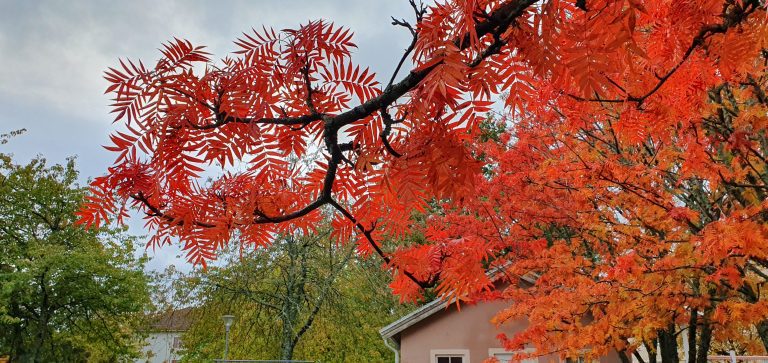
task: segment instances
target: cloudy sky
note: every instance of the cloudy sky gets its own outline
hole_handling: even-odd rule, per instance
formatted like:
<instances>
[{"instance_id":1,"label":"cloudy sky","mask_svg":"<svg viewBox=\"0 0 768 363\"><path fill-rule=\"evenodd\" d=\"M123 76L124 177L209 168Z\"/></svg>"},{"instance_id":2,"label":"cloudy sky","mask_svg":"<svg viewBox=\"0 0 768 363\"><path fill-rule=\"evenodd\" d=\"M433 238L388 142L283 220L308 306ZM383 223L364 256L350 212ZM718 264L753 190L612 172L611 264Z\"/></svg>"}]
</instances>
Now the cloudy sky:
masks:
<instances>
[{"instance_id":1,"label":"cloudy sky","mask_svg":"<svg viewBox=\"0 0 768 363\"><path fill-rule=\"evenodd\" d=\"M0 0L0 134L26 127L27 133L12 140L2 151L13 153L18 162L24 162L40 154L52 162L63 162L67 156L76 156L83 181L103 173L115 158L100 146L107 143L112 121L108 108L109 98L103 94L106 84L101 73L120 58L140 59L151 64L158 58L160 44L174 37L187 39L196 45L206 45L216 58L221 58L234 49L232 41L244 31L264 25L280 29L297 25L313 19L326 19L350 28L355 32L354 42L360 47L353 56L358 63L369 66L379 74L379 82L385 82L411 37L404 29L390 26L390 16L412 18L407 0L333 0L171 1L167 0L85 1ZM151 253L150 269L161 269L172 263L184 269L188 268L178 257L178 248L166 248ZM140 223L131 223L131 231L136 234L144 234Z\"/></svg>"}]
</instances>

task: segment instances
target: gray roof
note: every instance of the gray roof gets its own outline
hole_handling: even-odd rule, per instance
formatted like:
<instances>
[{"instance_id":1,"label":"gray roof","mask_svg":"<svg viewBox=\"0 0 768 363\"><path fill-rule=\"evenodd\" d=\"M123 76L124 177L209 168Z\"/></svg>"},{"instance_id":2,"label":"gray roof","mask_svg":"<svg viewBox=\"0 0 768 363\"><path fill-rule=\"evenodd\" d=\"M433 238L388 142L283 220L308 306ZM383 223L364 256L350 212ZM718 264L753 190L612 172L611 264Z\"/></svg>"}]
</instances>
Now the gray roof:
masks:
<instances>
[{"instance_id":1,"label":"gray roof","mask_svg":"<svg viewBox=\"0 0 768 363\"><path fill-rule=\"evenodd\" d=\"M380 335L385 338L391 338L415 324L443 309L447 309L449 302L445 300L438 298L422 306L392 323L379 330Z\"/></svg>"}]
</instances>

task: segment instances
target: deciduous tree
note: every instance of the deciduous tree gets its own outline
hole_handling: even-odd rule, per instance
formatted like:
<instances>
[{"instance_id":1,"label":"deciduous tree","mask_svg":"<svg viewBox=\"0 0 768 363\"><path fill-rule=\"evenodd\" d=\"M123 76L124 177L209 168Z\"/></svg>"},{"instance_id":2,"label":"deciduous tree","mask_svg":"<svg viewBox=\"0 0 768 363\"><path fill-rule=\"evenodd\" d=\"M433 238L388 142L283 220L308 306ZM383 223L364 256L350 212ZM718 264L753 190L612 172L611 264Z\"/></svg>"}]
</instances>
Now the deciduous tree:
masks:
<instances>
[{"instance_id":1,"label":"deciduous tree","mask_svg":"<svg viewBox=\"0 0 768 363\"><path fill-rule=\"evenodd\" d=\"M0 153L0 332L0 355L9 355L12 362L108 362L137 356L137 333L144 310L149 304L146 277L143 272L144 259L134 258L134 239L122 229L101 228L87 231L75 225L75 216L86 190L76 185L77 173L72 159L65 165L48 166L44 159L38 158L25 165L16 165L9 155ZM3 134L0 144L7 140Z\"/></svg>"}]
</instances>

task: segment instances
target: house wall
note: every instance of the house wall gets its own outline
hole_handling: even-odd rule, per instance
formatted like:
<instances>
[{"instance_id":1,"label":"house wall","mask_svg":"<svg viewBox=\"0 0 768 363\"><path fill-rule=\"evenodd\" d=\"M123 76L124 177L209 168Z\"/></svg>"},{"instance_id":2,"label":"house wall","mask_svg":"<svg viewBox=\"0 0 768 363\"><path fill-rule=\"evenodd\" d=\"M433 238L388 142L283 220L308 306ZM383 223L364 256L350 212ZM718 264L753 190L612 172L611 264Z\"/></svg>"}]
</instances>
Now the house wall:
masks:
<instances>
[{"instance_id":1,"label":"house wall","mask_svg":"<svg viewBox=\"0 0 768 363\"><path fill-rule=\"evenodd\" d=\"M171 363L175 360L180 360L181 358L180 354L178 354L178 349L173 348L174 337L181 337L182 333L180 332L151 332L145 340L145 344L146 344L142 350L143 354L143 358L137 359L133 363Z\"/></svg>"},{"instance_id":2,"label":"house wall","mask_svg":"<svg viewBox=\"0 0 768 363\"><path fill-rule=\"evenodd\" d=\"M473 305L462 305L461 310L457 314L455 305L445 310L434 314L402 332L400 338L401 363L430 363L431 355L430 350L469 350L469 361L464 363L482 363L489 355L489 348L500 348L501 344L496 337L501 331L509 335L525 329L527 322L523 319L507 323L499 330L490 322L493 316L509 304L500 300L492 302L484 302ZM600 359L600 363L620 363L617 353L613 353ZM539 357L539 362L560 362L556 356Z\"/></svg>"}]
</instances>

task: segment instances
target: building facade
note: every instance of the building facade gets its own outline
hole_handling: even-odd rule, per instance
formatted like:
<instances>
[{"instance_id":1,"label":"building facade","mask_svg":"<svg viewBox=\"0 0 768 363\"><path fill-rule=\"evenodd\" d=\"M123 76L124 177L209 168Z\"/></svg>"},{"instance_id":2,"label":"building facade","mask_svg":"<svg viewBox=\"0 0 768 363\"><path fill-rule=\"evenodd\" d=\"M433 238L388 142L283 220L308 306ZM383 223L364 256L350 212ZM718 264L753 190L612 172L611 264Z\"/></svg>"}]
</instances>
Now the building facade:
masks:
<instances>
[{"instance_id":1,"label":"building facade","mask_svg":"<svg viewBox=\"0 0 768 363\"><path fill-rule=\"evenodd\" d=\"M180 361L183 348L182 339L182 335L191 326L193 312L192 308L184 308L184 309L168 311L155 317L146 333L145 344L142 350L142 357L134 361L134 363L176 363Z\"/></svg>"},{"instance_id":2,"label":"building facade","mask_svg":"<svg viewBox=\"0 0 768 363\"><path fill-rule=\"evenodd\" d=\"M396 352L396 363L481 363L490 357L494 357L500 362L509 363L517 353L531 353L532 349L525 351L505 351L497 338L498 334L503 332L510 336L526 328L527 320L523 319L506 323L501 327L497 327L490 321L499 311L508 306L509 302L501 301L492 301L461 305L460 312L455 305L440 300L436 300L423 306L380 330L382 336L387 344ZM524 360L524 363L562 362L558 356L550 355ZM599 359L599 363L620 363L617 352L612 353ZM533 279L522 280L520 284L533 284Z\"/></svg>"}]
</instances>

